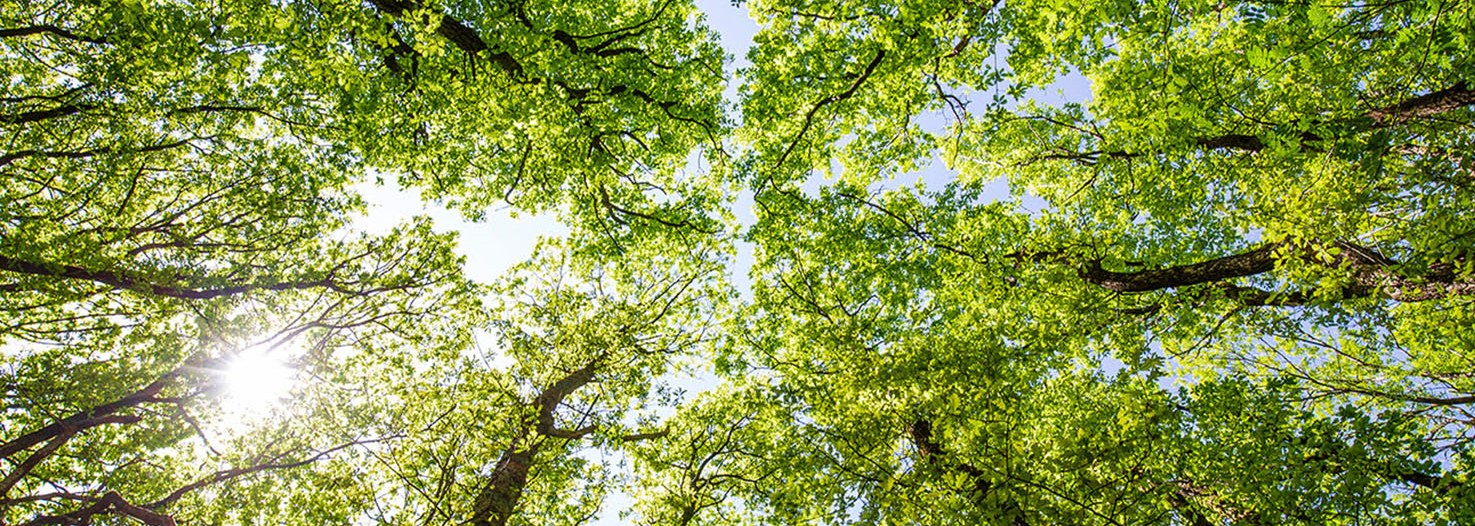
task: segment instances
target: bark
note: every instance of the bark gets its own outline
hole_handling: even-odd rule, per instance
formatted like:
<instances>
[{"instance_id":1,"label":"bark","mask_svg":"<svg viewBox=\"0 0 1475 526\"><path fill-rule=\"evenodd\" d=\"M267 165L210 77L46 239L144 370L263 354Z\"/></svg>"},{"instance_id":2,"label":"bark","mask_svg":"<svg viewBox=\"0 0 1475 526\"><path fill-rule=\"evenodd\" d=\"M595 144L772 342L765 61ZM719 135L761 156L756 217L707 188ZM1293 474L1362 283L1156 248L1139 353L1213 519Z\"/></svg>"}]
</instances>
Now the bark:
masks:
<instances>
[{"instance_id":1,"label":"bark","mask_svg":"<svg viewBox=\"0 0 1475 526\"><path fill-rule=\"evenodd\" d=\"M545 390L535 398L534 403L538 409L538 418L535 430L542 435L563 438L580 438L592 430L563 431L555 428L554 412L567 396L592 381L598 364L596 359L561 379Z\"/></svg>"},{"instance_id":2,"label":"bark","mask_svg":"<svg viewBox=\"0 0 1475 526\"><path fill-rule=\"evenodd\" d=\"M22 524L22 526L65 525L74 525L93 524L93 517L104 513L116 513L136 520L148 526L177 526L172 517L132 504L116 492L110 491L91 505L70 513L60 515L41 517Z\"/></svg>"},{"instance_id":3,"label":"bark","mask_svg":"<svg viewBox=\"0 0 1475 526\"><path fill-rule=\"evenodd\" d=\"M1214 284L1224 292L1226 296L1237 301L1242 305L1255 307L1262 306L1302 306L1311 302L1311 295L1303 291L1291 291L1273 292L1251 287L1235 285L1227 282L1222 282Z\"/></svg>"},{"instance_id":4,"label":"bark","mask_svg":"<svg viewBox=\"0 0 1475 526\"><path fill-rule=\"evenodd\" d=\"M505 451L488 480L487 486L478 494L475 505L471 522L475 526L504 526L513 514L520 499L527 482L529 470L539 449L537 445L519 449L514 440L514 446Z\"/></svg>"},{"instance_id":5,"label":"bark","mask_svg":"<svg viewBox=\"0 0 1475 526\"><path fill-rule=\"evenodd\" d=\"M16 484L33 470L36 466L54 453L75 434L77 430L66 429L49 440L42 448L22 462L8 475L0 483L0 498L8 497L9 492Z\"/></svg>"},{"instance_id":6,"label":"bark","mask_svg":"<svg viewBox=\"0 0 1475 526\"><path fill-rule=\"evenodd\" d=\"M1385 266L1367 266L1360 268L1356 278L1360 287L1370 291L1375 291L1392 300L1403 302L1413 302L1433 300L1454 296L1475 295L1475 277L1458 275L1453 265L1438 264L1429 267L1423 276L1415 277L1408 277L1395 272Z\"/></svg>"},{"instance_id":7,"label":"bark","mask_svg":"<svg viewBox=\"0 0 1475 526\"><path fill-rule=\"evenodd\" d=\"M1279 244L1267 244L1242 253L1197 263L1154 270L1122 273L1105 270L1099 261L1092 262L1079 273L1083 279L1098 286L1117 292L1145 292L1219 281L1265 273L1274 269L1276 262L1274 253Z\"/></svg>"},{"instance_id":8,"label":"bark","mask_svg":"<svg viewBox=\"0 0 1475 526\"><path fill-rule=\"evenodd\" d=\"M183 285L163 285L149 282L120 271L104 271L92 270L77 266L40 263L0 256L0 271L7 271L27 275L88 281L111 286L117 289L139 291L161 296L183 299L204 300L256 291L280 291L319 288L327 288L344 293L355 293L330 279L274 283L239 285L214 288L195 288Z\"/></svg>"},{"instance_id":9,"label":"bark","mask_svg":"<svg viewBox=\"0 0 1475 526\"><path fill-rule=\"evenodd\" d=\"M1461 81L1448 88L1417 97L1386 107L1371 111L1367 115L1374 123L1374 127L1380 127L1403 124L1416 120L1425 119L1475 104L1475 90L1471 90L1466 82Z\"/></svg>"},{"instance_id":10,"label":"bark","mask_svg":"<svg viewBox=\"0 0 1475 526\"><path fill-rule=\"evenodd\" d=\"M1191 499L1196 496L1189 487L1179 484L1175 491L1168 493L1168 501L1172 508L1186 518L1188 522L1191 526L1213 526L1213 523L1208 520L1201 511L1195 508Z\"/></svg>"},{"instance_id":11,"label":"bark","mask_svg":"<svg viewBox=\"0 0 1475 526\"><path fill-rule=\"evenodd\" d=\"M1462 81L1448 88L1412 98L1392 105L1374 109L1345 121L1353 123L1353 129L1364 130L1384 128L1430 118L1446 113L1475 105L1475 90L1469 89L1467 83ZM1194 138L1194 144L1201 148L1209 150L1236 150L1248 152L1259 152L1267 146L1261 136L1245 134L1224 134L1216 136ZM1132 159L1151 152L1132 152L1122 150L1043 154L1038 160L1069 160L1093 164L1103 158ZM1323 137L1314 133L1302 131L1299 135L1303 144L1323 141Z\"/></svg>"},{"instance_id":12,"label":"bark","mask_svg":"<svg viewBox=\"0 0 1475 526\"><path fill-rule=\"evenodd\" d=\"M1216 137L1208 138L1201 138L1197 140L1197 144L1201 147L1208 149L1235 149L1255 152L1264 148L1264 142L1258 137L1253 135L1235 134L1227 134Z\"/></svg>"},{"instance_id":13,"label":"bark","mask_svg":"<svg viewBox=\"0 0 1475 526\"><path fill-rule=\"evenodd\" d=\"M1312 295L1308 290L1277 293L1231 284L1229 280L1272 272L1277 266L1276 252L1285 246L1279 243L1269 243L1247 251L1202 262L1159 269L1131 272L1116 272L1104 269L1099 261L1090 262L1078 273L1083 280L1114 292L1139 293L1211 283L1217 284L1230 297L1252 306L1293 306L1308 303ZM1325 251L1304 247L1292 249L1286 257L1300 258L1314 264L1332 268L1346 267L1352 270L1352 282L1340 294L1345 298L1378 296L1400 302L1428 301L1453 296L1475 295L1475 277L1462 275L1456 271L1459 265L1443 263L1430 265L1413 277L1402 272L1403 263L1390 259L1368 248L1345 242L1336 242L1325 248L1336 249L1336 254L1328 259Z\"/></svg>"},{"instance_id":14,"label":"bark","mask_svg":"<svg viewBox=\"0 0 1475 526\"><path fill-rule=\"evenodd\" d=\"M131 423L138 421L139 417L131 415L118 415L117 413L155 400L162 390L173 383L180 371L176 369L146 386L115 401L75 413L56 422L6 442L0 445L0 458L7 458L36 445L63 435L71 435L93 427L109 424Z\"/></svg>"},{"instance_id":15,"label":"bark","mask_svg":"<svg viewBox=\"0 0 1475 526\"><path fill-rule=\"evenodd\" d=\"M533 402L536 415L524 420L521 430L502 455L474 501L470 523L474 526L505 526L514 513L526 486L530 470L546 437L572 440L581 438L595 430L594 425L575 430L564 430L556 428L554 413L566 397L593 380L599 361L594 360L557 381L537 395Z\"/></svg>"},{"instance_id":16,"label":"bark","mask_svg":"<svg viewBox=\"0 0 1475 526\"><path fill-rule=\"evenodd\" d=\"M1435 492L1442 495L1446 494L1453 490L1463 486L1463 482L1457 479L1449 478L1439 475L1431 475L1424 473L1413 471L1404 471L1395 474L1392 478L1399 481L1424 488Z\"/></svg>"},{"instance_id":17,"label":"bark","mask_svg":"<svg viewBox=\"0 0 1475 526\"><path fill-rule=\"evenodd\" d=\"M483 52L489 52L486 57L510 76L522 77L523 66L514 57L504 52L490 52L490 47L476 31L463 22L447 15L443 15L436 29L436 34L446 39L462 51L474 57L480 57ZM416 2L401 0L370 0L371 4L381 11L392 16L401 17L407 11L421 7Z\"/></svg>"}]
</instances>

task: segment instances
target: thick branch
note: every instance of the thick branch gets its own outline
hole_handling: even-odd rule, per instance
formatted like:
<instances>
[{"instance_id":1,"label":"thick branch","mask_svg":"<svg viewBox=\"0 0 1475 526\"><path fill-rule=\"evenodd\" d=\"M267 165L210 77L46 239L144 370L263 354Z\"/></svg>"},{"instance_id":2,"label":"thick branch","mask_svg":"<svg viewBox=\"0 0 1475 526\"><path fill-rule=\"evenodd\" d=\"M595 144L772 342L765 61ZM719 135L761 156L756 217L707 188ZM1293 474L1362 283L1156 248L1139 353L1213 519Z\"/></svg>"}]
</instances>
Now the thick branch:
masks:
<instances>
[{"instance_id":1,"label":"thick branch","mask_svg":"<svg viewBox=\"0 0 1475 526\"><path fill-rule=\"evenodd\" d=\"M83 104L68 104L45 110L28 111L15 115L0 116L0 122L7 124L27 124L75 114L93 107L94 106Z\"/></svg>"},{"instance_id":2,"label":"thick branch","mask_svg":"<svg viewBox=\"0 0 1475 526\"><path fill-rule=\"evenodd\" d=\"M110 512L132 518L149 526L176 526L176 522L171 517L130 503L116 492L110 491L91 505L67 514L52 516L40 517L24 524L21 526L69 525L92 524L92 518L97 515Z\"/></svg>"},{"instance_id":3,"label":"thick branch","mask_svg":"<svg viewBox=\"0 0 1475 526\"><path fill-rule=\"evenodd\" d=\"M593 380L599 361L596 359L562 378L536 396L533 403L538 412L530 430L526 426L504 452L487 481L476 497L470 522L474 526L504 526L513 514L527 484L528 474L542 443L534 434L543 437L578 439L595 430L594 425L570 431L556 428L554 412L566 397ZM524 426L530 425L525 419Z\"/></svg>"},{"instance_id":4,"label":"thick branch","mask_svg":"<svg viewBox=\"0 0 1475 526\"><path fill-rule=\"evenodd\" d=\"M1206 138L1200 138L1196 142L1200 147L1208 149L1234 149L1248 151L1259 151L1264 148L1264 142L1258 137L1253 135L1237 134L1227 134L1216 137Z\"/></svg>"},{"instance_id":5,"label":"thick branch","mask_svg":"<svg viewBox=\"0 0 1475 526\"><path fill-rule=\"evenodd\" d=\"M50 456L70 439L75 434L76 430L66 429L49 440L43 447L20 464L0 483L0 497L6 497L12 488L41 462Z\"/></svg>"},{"instance_id":6,"label":"thick branch","mask_svg":"<svg viewBox=\"0 0 1475 526\"><path fill-rule=\"evenodd\" d=\"M1191 499L1196 496L1189 485L1179 484L1175 491L1171 492L1167 495L1168 501L1172 508L1186 518L1191 526L1213 526L1213 523L1208 520L1200 511L1195 508Z\"/></svg>"},{"instance_id":7,"label":"thick branch","mask_svg":"<svg viewBox=\"0 0 1475 526\"><path fill-rule=\"evenodd\" d=\"M534 403L539 410L536 429L539 434L552 437L578 439L593 431L592 426L570 431L556 429L554 414L557 408L568 395L592 381L598 364L598 360L592 360L583 367L569 374L546 389L535 398Z\"/></svg>"},{"instance_id":8,"label":"thick branch","mask_svg":"<svg viewBox=\"0 0 1475 526\"><path fill-rule=\"evenodd\" d=\"M71 40L96 44L107 44L106 40L102 38L79 36L65 29L49 24L40 24L31 26L6 29L0 29L0 38L19 37L41 34L47 34Z\"/></svg>"},{"instance_id":9,"label":"thick branch","mask_svg":"<svg viewBox=\"0 0 1475 526\"><path fill-rule=\"evenodd\" d=\"M72 434L100 425L136 422L140 417L129 415L115 415L119 412L154 400L163 389L172 383L180 370L176 370L168 373L152 383L115 401L76 413L61 420L6 442L0 446L0 458L6 458L43 442L65 434Z\"/></svg>"},{"instance_id":10,"label":"thick branch","mask_svg":"<svg viewBox=\"0 0 1475 526\"><path fill-rule=\"evenodd\" d=\"M1273 253L1279 244L1266 244L1249 251L1203 262L1161 269L1124 273L1105 270L1098 261L1093 261L1079 273L1083 280L1116 292L1144 292L1225 280L1264 273L1274 269L1276 261Z\"/></svg>"},{"instance_id":11,"label":"thick branch","mask_svg":"<svg viewBox=\"0 0 1475 526\"><path fill-rule=\"evenodd\" d=\"M474 57L480 57L482 52L490 50L490 46L468 25L447 15L442 14L441 19L435 30L437 35L445 38L462 51ZM401 17L408 11L420 7L416 2L403 0L370 0L371 4L381 11L392 16ZM522 77L523 68L519 61L506 52L489 52L486 56L504 72L514 77Z\"/></svg>"},{"instance_id":12,"label":"thick branch","mask_svg":"<svg viewBox=\"0 0 1475 526\"><path fill-rule=\"evenodd\" d=\"M1229 280L1266 273L1275 269L1277 264L1275 253L1284 244L1268 243L1248 251L1202 262L1159 269L1133 272L1116 272L1104 269L1099 261L1091 261L1079 274L1085 281L1116 292L1134 293L1184 287L1206 283L1215 283L1231 297L1253 306L1284 306L1301 305L1310 301L1311 294L1305 291L1277 293L1231 284ZM1313 264L1334 268L1345 267L1352 270L1352 283L1341 292L1343 298L1378 296L1400 302L1428 301L1452 296L1475 295L1475 279L1456 273L1457 265L1443 264L1430 265L1422 276L1410 277L1396 271L1401 264L1367 248L1345 242L1338 242L1331 245L1337 255L1329 256L1305 246L1288 257L1299 257Z\"/></svg>"},{"instance_id":13,"label":"thick branch","mask_svg":"<svg viewBox=\"0 0 1475 526\"><path fill-rule=\"evenodd\" d=\"M527 482L528 473L538 449L537 444L520 449L514 440L514 445L504 452L487 484L478 494L470 523L474 526L504 526L512 515L520 499Z\"/></svg>"},{"instance_id":14,"label":"thick branch","mask_svg":"<svg viewBox=\"0 0 1475 526\"><path fill-rule=\"evenodd\" d=\"M1431 475L1410 470L1397 473L1393 478L1402 482L1425 488L1440 494L1444 494L1463 485L1459 480L1437 475Z\"/></svg>"},{"instance_id":15,"label":"thick branch","mask_svg":"<svg viewBox=\"0 0 1475 526\"><path fill-rule=\"evenodd\" d=\"M1412 302L1433 300L1453 296L1475 295L1475 280L1467 276L1461 276L1455 272L1455 266L1443 264L1430 266L1428 274L1416 279L1407 277L1393 272L1386 266L1370 266L1360 269L1357 278L1360 285L1366 289L1379 291L1390 299L1402 302Z\"/></svg>"},{"instance_id":16,"label":"thick branch","mask_svg":"<svg viewBox=\"0 0 1475 526\"><path fill-rule=\"evenodd\" d=\"M1397 104L1371 111L1366 115L1379 127L1402 124L1415 120L1428 118L1475 104L1475 90L1469 89L1467 83L1461 81L1448 88L1410 99Z\"/></svg>"},{"instance_id":17,"label":"thick branch","mask_svg":"<svg viewBox=\"0 0 1475 526\"><path fill-rule=\"evenodd\" d=\"M0 270L35 276L91 281L120 289L140 291L166 297L201 300L240 294L253 291L280 291L319 288L326 288L345 293L353 293L341 284L330 279L241 285L213 288L193 288L181 285L165 285L150 283L119 271L95 271L76 266L37 263L0 256Z\"/></svg>"}]
</instances>

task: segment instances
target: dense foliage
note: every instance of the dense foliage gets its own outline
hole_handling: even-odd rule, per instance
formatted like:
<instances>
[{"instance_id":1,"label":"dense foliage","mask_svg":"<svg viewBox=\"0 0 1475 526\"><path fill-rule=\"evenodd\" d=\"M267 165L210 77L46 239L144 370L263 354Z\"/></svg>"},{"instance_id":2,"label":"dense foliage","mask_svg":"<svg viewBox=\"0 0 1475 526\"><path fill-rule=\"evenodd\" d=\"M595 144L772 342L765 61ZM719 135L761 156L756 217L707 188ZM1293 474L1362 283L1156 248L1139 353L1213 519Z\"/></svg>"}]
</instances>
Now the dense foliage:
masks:
<instances>
[{"instance_id":1,"label":"dense foliage","mask_svg":"<svg viewBox=\"0 0 1475 526\"><path fill-rule=\"evenodd\" d=\"M246 1L0 2L0 361L0 524L576 524L603 517L648 524L807 523L964 524L1475 524L1475 152L1475 25L1470 2L969 1L753 0L744 5L760 26L746 67L730 80L718 38L690 2ZM497 243L496 239L458 239L423 217L368 234L361 190L375 183L405 188L480 220L494 207L553 215L569 228L492 284L468 280L456 243ZM291 387L247 407L242 392L267 390L267 375L240 385L244 363L279 361ZM1067 83L1090 83L1090 97L1061 101L1044 95ZM756 220L739 224L736 203L751 203Z\"/></svg>"}]
</instances>

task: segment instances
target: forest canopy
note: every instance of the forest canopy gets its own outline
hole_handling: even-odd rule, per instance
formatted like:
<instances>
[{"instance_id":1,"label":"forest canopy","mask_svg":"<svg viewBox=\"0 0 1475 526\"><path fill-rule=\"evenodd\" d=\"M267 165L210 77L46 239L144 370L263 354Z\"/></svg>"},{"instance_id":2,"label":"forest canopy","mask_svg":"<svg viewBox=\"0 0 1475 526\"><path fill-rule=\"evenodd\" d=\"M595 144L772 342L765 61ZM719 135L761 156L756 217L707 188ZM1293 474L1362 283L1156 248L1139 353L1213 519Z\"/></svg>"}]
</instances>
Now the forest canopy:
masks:
<instances>
[{"instance_id":1,"label":"forest canopy","mask_svg":"<svg viewBox=\"0 0 1475 526\"><path fill-rule=\"evenodd\" d=\"M0 524L552 525L557 524L1475 524L1475 3L1447 0L1369 2L1148 0L880 1L739 1L759 29L736 74L710 19L688 0L51 1L0 0L0 338ZM529 258L491 281L472 280L462 246L499 244L497 237L455 234L424 215L381 230L364 229L366 187L398 187L480 222L504 213L554 216L565 231L541 239ZM1090 86L1087 97L1048 97L1066 83Z\"/></svg>"}]
</instances>

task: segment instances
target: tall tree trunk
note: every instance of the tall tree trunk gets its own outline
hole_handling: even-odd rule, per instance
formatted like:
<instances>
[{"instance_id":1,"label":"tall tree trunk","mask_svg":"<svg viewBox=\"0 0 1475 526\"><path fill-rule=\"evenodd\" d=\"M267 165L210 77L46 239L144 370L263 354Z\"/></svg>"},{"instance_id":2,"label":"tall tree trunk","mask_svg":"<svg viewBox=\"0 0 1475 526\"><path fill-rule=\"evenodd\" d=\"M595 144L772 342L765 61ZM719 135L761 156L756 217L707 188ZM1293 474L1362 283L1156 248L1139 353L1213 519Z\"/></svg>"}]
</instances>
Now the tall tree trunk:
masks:
<instances>
[{"instance_id":1,"label":"tall tree trunk","mask_svg":"<svg viewBox=\"0 0 1475 526\"><path fill-rule=\"evenodd\" d=\"M593 431L594 425L574 430L557 429L553 414L566 397L593 380L599 362L597 358L555 382L536 396L532 405L536 412L523 420L518 433L504 452L473 503L471 522L474 526L505 526L514 513L528 482L529 472L544 441L549 438L571 440L579 439Z\"/></svg>"}]
</instances>

